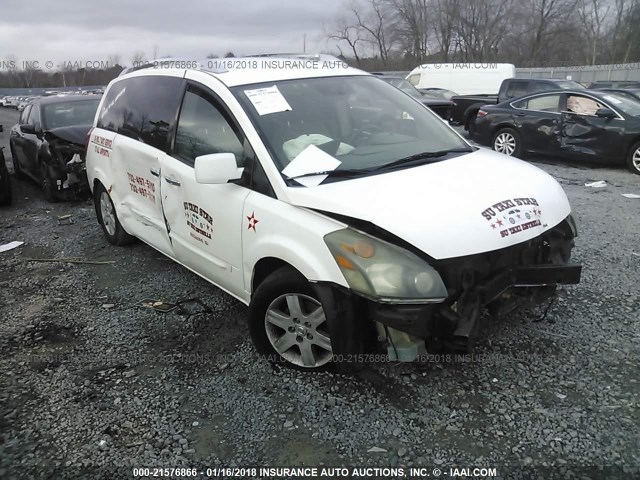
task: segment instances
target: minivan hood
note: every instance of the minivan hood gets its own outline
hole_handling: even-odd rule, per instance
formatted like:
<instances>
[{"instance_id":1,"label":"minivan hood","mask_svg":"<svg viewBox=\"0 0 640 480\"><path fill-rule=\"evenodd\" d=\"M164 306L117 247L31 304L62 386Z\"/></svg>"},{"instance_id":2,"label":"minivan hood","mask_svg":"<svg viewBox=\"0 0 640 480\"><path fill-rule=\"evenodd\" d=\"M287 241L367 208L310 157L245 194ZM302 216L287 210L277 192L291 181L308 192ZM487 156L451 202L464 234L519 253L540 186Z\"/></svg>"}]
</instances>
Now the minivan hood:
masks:
<instances>
[{"instance_id":1,"label":"minivan hood","mask_svg":"<svg viewBox=\"0 0 640 480\"><path fill-rule=\"evenodd\" d=\"M287 201L294 205L338 214L370 222L401 238L435 259L446 259L496 250L526 241L557 225L572 212L566 195L558 182L545 172L525 162L485 149L480 149L475 152L444 161L387 173L311 187L287 187Z\"/></svg>"}]
</instances>

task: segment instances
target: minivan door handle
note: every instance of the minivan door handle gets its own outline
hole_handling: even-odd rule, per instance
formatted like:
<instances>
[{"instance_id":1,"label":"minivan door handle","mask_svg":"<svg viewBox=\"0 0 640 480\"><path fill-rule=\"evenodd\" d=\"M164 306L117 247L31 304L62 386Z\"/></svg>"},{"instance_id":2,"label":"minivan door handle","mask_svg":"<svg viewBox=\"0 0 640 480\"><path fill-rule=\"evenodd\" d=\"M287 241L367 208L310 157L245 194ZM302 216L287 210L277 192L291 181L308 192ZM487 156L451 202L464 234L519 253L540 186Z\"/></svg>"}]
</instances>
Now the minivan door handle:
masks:
<instances>
[{"instance_id":1,"label":"minivan door handle","mask_svg":"<svg viewBox=\"0 0 640 480\"><path fill-rule=\"evenodd\" d=\"M160 172L159 169L150 168L150 172L153 176L158 177L160 176Z\"/></svg>"},{"instance_id":2,"label":"minivan door handle","mask_svg":"<svg viewBox=\"0 0 640 480\"><path fill-rule=\"evenodd\" d=\"M168 184L179 187L181 184L180 182L172 178L168 177L165 176L164 178Z\"/></svg>"}]
</instances>

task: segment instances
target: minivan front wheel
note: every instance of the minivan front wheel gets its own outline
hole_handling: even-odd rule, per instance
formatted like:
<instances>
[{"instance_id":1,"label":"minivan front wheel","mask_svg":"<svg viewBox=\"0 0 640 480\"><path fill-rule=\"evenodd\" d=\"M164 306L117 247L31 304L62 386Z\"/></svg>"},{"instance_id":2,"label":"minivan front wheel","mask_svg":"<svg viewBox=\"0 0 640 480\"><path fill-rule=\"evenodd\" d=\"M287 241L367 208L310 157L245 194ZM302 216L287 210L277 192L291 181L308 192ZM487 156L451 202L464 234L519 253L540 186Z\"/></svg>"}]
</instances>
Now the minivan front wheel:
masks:
<instances>
[{"instance_id":1,"label":"minivan front wheel","mask_svg":"<svg viewBox=\"0 0 640 480\"><path fill-rule=\"evenodd\" d=\"M99 182L94 190L94 200L97 218L108 241L114 245L124 245L132 242L135 238L125 232L119 220L113 203L108 193L102 184Z\"/></svg>"},{"instance_id":2,"label":"minivan front wheel","mask_svg":"<svg viewBox=\"0 0 640 480\"><path fill-rule=\"evenodd\" d=\"M504 128L494 133L492 145L493 149L498 152L510 156L519 157L521 154L521 142L519 134L514 130L510 128Z\"/></svg>"},{"instance_id":3,"label":"minivan front wheel","mask_svg":"<svg viewBox=\"0 0 640 480\"><path fill-rule=\"evenodd\" d=\"M283 267L273 273L262 282L253 295L249 310L250 333L257 350L274 362L286 362L287 365L300 370L318 370L326 368L332 360L333 356L328 323L325 309L313 287L301 274L291 268Z\"/></svg>"}]
</instances>

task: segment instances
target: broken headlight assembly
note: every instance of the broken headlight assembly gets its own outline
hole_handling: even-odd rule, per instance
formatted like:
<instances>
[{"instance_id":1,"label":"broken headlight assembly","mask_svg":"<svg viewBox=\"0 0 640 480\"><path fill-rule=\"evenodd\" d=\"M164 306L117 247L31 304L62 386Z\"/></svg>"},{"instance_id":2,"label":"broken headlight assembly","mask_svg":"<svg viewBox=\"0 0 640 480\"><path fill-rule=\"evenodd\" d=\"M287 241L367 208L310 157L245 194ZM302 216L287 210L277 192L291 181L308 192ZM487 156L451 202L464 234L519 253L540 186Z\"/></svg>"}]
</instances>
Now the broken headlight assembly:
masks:
<instances>
[{"instance_id":1,"label":"broken headlight assembly","mask_svg":"<svg viewBox=\"0 0 640 480\"><path fill-rule=\"evenodd\" d=\"M446 288L438 272L416 255L402 248L375 238L350 228L346 228L328 234L323 238L326 244L352 290L375 301L389 303L436 303L441 302L448 296Z\"/></svg>"}]
</instances>

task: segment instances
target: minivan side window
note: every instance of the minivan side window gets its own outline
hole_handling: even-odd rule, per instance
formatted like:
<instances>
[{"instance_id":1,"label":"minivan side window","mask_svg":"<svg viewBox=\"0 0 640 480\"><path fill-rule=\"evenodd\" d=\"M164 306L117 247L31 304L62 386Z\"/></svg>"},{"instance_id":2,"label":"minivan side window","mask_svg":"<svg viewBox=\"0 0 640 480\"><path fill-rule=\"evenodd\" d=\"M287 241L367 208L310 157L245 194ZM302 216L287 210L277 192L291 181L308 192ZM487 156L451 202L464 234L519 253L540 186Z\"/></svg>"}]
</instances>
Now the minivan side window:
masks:
<instances>
[{"instance_id":1,"label":"minivan side window","mask_svg":"<svg viewBox=\"0 0 640 480\"><path fill-rule=\"evenodd\" d=\"M164 151L168 151L169 146L170 132L174 125L181 98L183 79L175 77L161 76L141 76L123 80L113 85L109 90L103 102L98 118L97 127L115 132L129 137Z\"/></svg>"},{"instance_id":2,"label":"minivan side window","mask_svg":"<svg viewBox=\"0 0 640 480\"><path fill-rule=\"evenodd\" d=\"M239 167L243 166L245 156L243 146L240 140L229 123L210 97L195 87L189 87L184 97L177 128L174 150L175 154L189 164L193 165L197 156L216 153L233 153Z\"/></svg>"}]
</instances>

